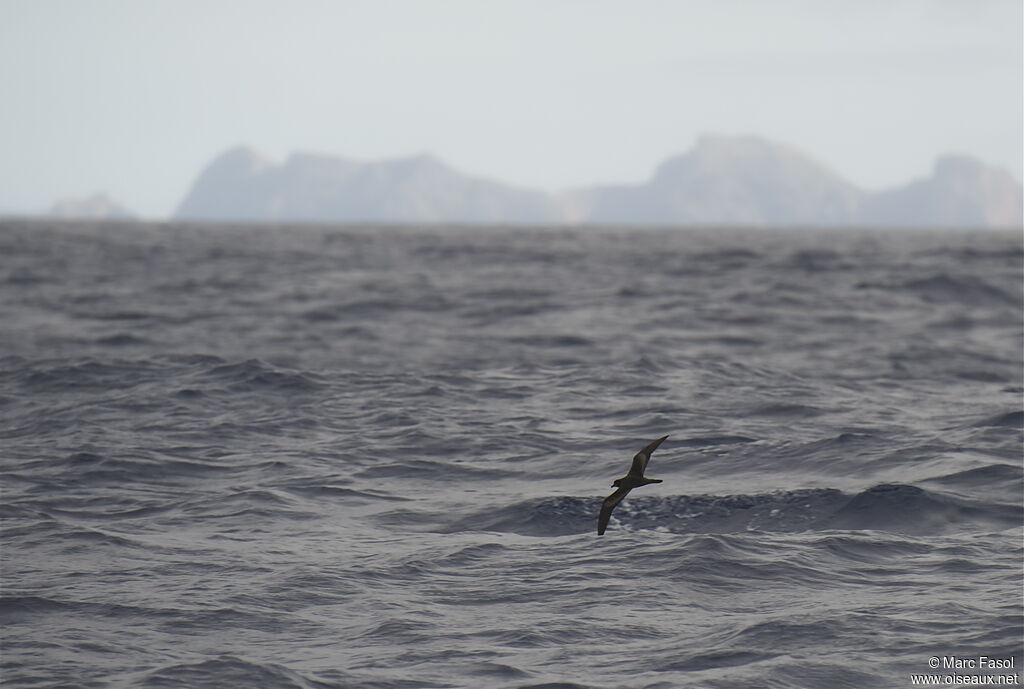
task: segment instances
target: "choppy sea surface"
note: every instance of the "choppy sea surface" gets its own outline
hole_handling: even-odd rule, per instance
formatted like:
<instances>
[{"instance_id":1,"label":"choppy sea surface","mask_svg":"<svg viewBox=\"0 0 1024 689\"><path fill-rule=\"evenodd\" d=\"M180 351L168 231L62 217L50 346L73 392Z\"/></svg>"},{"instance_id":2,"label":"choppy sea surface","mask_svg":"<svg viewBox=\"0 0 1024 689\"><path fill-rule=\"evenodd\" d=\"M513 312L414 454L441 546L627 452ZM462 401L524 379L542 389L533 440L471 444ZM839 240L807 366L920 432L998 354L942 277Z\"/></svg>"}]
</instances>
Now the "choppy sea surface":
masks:
<instances>
[{"instance_id":1,"label":"choppy sea surface","mask_svg":"<svg viewBox=\"0 0 1024 689\"><path fill-rule=\"evenodd\" d=\"M5 687L558 688L908 687L922 674L1019 677L1022 661L1022 241L1018 233L203 226L5 221L0 226L0 470L3 520L0 677ZM597 506L643 444L668 433L646 472L664 483L637 489L617 508L605 536L596 536ZM976 666L981 656L1013 663L1010 670ZM950 657L976 665L946 670Z\"/></svg>"}]
</instances>

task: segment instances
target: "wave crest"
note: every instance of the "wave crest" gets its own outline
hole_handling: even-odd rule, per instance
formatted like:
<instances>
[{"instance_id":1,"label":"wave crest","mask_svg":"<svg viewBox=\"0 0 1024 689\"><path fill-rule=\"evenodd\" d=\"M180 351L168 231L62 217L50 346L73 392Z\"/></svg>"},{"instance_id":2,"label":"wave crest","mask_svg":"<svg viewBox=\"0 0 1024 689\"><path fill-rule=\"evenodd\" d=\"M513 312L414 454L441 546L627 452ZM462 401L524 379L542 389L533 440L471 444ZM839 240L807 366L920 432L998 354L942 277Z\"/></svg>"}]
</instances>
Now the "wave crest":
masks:
<instances>
[{"instance_id":1,"label":"wave crest","mask_svg":"<svg viewBox=\"0 0 1024 689\"><path fill-rule=\"evenodd\" d=\"M734 533L750 531L790 532L820 530L877 530L908 534L928 534L969 527L1000 530L1019 526L1024 512L1021 507L990 502L982 503L902 484L882 484L852 495L833 489L802 489L751 495L639 497L630 497L617 508L612 518L612 528L653 529L678 533ZM585 533L593 530L601 499L564 496L529 500L501 509L477 513L450 526L446 531L494 531L536 536L555 536Z\"/></svg>"}]
</instances>

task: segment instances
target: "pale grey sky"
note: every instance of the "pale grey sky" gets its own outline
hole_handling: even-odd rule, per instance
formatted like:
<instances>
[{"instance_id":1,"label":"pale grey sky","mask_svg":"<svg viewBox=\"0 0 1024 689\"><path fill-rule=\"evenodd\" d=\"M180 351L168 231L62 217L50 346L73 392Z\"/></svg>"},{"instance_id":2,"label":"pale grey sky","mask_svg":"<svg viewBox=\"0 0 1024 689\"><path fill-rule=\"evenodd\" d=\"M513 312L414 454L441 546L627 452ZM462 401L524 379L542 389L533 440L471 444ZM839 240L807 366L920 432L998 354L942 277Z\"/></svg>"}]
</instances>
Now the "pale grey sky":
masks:
<instances>
[{"instance_id":1,"label":"pale grey sky","mask_svg":"<svg viewBox=\"0 0 1024 689\"><path fill-rule=\"evenodd\" d=\"M1022 5L1018 0L0 0L0 211L39 212L58 198L104 191L146 217L164 217L174 209L203 165L231 144L246 143L278 159L297 149L373 160L430 151L463 171L550 190L611 182L641 182L663 158L689 149L700 133L753 134L794 145L868 190L900 184L929 173L935 157L948 152L968 153L1022 178Z\"/></svg>"}]
</instances>

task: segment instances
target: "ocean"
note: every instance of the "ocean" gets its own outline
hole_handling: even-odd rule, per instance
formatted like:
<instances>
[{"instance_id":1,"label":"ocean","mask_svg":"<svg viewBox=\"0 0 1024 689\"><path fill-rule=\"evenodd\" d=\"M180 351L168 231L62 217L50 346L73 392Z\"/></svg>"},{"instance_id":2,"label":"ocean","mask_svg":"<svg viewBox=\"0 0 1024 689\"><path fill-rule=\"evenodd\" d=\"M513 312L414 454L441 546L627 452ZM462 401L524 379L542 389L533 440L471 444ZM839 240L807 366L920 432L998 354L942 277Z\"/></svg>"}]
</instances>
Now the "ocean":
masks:
<instances>
[{"instance_id":1,"label":"ocean","mask_svg":"<svg viewBox=\"0 0 1024 689\"><path fill-rule=\"evenodd\" d=\"M923 683L1020 682L1023 626L1022 297L1024 250L1020 233L899 231L203 225L6 220L0 224L1 681L4 687L144 687L618 689L773 687L907 687ZM640 448L665 434L646 471L664 482L636 489L618 506L603 537L596 534L597 509Z\"/></svg>"}]
</instances>

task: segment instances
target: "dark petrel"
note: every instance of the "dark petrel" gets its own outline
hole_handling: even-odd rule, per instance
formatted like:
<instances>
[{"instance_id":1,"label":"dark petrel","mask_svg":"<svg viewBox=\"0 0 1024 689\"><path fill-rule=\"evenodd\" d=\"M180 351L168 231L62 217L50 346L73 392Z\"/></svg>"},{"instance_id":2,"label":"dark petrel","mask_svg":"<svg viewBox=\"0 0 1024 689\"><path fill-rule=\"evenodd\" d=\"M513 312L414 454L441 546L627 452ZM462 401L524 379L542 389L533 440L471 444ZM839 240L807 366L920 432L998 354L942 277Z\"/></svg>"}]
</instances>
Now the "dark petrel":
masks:
<instances>
[{"instance_id":1,"label":"dark petrel","mask_svg":"<svg viewBox=\"0 0 1024 689\"><path fill-rule=\"evenodd\" d=\"M598 535L603 535L605 531L612 512L615 508L633 488L654 483L661 483L661 479L652 479L644 477L644 473L653 452L669 435L665 435L655 440L650 443L634 456L630 469L627 475L614 481L612 485L618 489L604 500L601 507L598 522Z\"/></svg>"}]
</instances>

